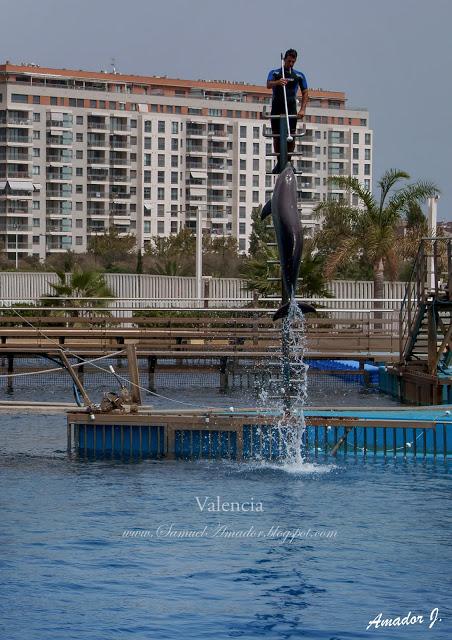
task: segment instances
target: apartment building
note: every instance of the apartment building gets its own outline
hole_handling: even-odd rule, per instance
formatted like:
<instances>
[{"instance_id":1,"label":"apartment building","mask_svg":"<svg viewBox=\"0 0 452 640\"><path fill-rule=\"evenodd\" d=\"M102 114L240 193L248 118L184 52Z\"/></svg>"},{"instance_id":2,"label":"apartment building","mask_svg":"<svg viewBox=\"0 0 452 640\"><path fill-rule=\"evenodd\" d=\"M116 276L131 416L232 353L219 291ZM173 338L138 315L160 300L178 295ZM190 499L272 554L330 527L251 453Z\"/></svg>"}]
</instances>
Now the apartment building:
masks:
<instances>
[{"instance_id":1,"label":"apartment building","mask_svg":"<svg viewBox=\"0 0 452 640\"><path fill-rule=\"evenodd\" d=\"M195 228L197 211L201 210L205 232L236 236L240 251L247 251L252 209L269 199L275 179L270 173L275 159L267 155L273 151L266 112L272 95L262 86L223 81L185 80L114 73L42 68L35 65L0 64L0 242L11 259L23 255L35 255L42 259L49 254L69 250L85 252L90 237L114 226L120 234L136 234L138 248L143 248L152 236L176 233L184 226ZM315 204L327 198L348 197L326 181L330 174L356 175L370 190L372 186L372 135L366 110L346 107L345 93L311 89L304 137L297 139L295 165L302 173L297 176L302 221L308 230L320 223L312 214Z\"/></svg>"}]
</instances>

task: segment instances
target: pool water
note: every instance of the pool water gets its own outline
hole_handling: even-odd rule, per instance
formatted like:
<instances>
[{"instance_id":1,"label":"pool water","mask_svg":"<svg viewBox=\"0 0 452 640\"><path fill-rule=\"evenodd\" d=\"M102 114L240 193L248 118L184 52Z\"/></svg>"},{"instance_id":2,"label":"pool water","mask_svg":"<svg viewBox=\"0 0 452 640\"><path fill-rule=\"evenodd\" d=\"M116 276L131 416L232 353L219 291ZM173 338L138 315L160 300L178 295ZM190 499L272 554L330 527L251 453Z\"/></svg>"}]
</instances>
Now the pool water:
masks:
<instances>
[{"instance_id":1,"label":"pool water","mask_svg":"<svg viewBox=\"0 0 452 640\"><path fill-rule=\"evenodd\" d=\"M1 516L0 638L7 640L202 639L306 638L339 639L372 637L441 640L452 637L450 586L450 472L444 461L354 459L309 463L291 467L253 463L147 461L127 464L109 461L85 461L65 457L65 416L1 414L0 448ZM413 626L365 628L381 611L383 619L423 614L424 621ZM429 615L438 608L437 620L429 630Z\"/></svg>"}]
</instances>

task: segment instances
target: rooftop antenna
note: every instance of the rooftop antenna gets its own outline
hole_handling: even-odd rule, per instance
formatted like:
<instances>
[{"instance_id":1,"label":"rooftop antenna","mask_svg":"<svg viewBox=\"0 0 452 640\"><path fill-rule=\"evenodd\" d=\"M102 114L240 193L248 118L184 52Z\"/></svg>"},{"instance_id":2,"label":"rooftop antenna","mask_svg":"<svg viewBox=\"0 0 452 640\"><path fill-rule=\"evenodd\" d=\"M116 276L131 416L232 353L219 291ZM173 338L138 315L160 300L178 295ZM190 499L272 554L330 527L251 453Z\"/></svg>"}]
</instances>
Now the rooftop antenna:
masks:
<instances>
[{"instance_id":1,"label":"rooftop antenna","mask_svg":"<svg viewBox=\"0 0 452 640\"><path fill-rule=\"evenodd\" d=\"M111 65L113 74L115 74L117 73L116 66L116 62L114 57L112 57L111 60Z\"/></svg>"}]
</instances>

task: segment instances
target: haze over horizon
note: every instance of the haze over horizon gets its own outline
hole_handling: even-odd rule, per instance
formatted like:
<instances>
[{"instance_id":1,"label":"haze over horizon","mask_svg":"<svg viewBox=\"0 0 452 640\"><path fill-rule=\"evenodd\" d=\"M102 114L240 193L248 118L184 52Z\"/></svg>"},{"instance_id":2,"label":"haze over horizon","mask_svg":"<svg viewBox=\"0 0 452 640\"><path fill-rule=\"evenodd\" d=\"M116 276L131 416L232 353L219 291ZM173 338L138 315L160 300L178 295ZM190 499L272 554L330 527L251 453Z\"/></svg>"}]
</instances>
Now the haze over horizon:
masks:
<instances>
[{"instance_id":1,"label":"haze over horizon","mask_svg":"<svg viewBox=\"0 0 452 640\"><path fill-rule=\"evenodd\" d=\"M178 78L240 81L264 85L269 69L278 65L280 52L292 46L300 52L296 67L305 72L310 87L346 92L348 106L368 108L370 125L374 132L373 178L375 192L377 180L386 169L396 167L407 171L413 179L434 180L441 190L438 211L438 220L452 220L451 150L452 146L452 90L449 78L452 65L452 50L449 30L452 23L452 3L447 0L432 0L428 3L417 0L379 0L378 4L358 0L319 0L314 4L305 0L286 0L283 13L271 0L231 0L227 6L214 0L173 0L170 4L157 0L131 0L126 4L118 0L78 1L77 5L63 0L26 0L14 5L0 0L3 15L8 16L0 25L0 64L28 62L42 66L90 70L111 69L113 57L117 71L130 74L165 75Z\"/></svg>"}]
</instances>

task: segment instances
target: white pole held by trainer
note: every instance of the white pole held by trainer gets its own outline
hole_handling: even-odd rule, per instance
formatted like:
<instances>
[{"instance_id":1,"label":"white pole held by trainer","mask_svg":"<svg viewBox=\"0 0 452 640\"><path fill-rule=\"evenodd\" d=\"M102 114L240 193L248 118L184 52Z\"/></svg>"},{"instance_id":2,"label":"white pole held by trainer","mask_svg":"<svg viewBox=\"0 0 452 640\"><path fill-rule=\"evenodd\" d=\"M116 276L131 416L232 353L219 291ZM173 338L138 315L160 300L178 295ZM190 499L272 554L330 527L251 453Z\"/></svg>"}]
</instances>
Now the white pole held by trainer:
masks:
<instances>
[{"instance_id":1,"label":"white pole held by trainer","mask_svg":"<svg viewBox=\"0 0 452 640\"><path fill-rule=\"evenodd\" d=\"M293 139L290 132L289 117L288 113L287 98L286 87L287 86L283 85L283 90L285 107L285 111L287 123L287 132L288 130L287 141L291 142ZM281 54L281 66L282 78L285 79L284 62L284 57L282 53Z\"/></svg>"}]
</instances>

